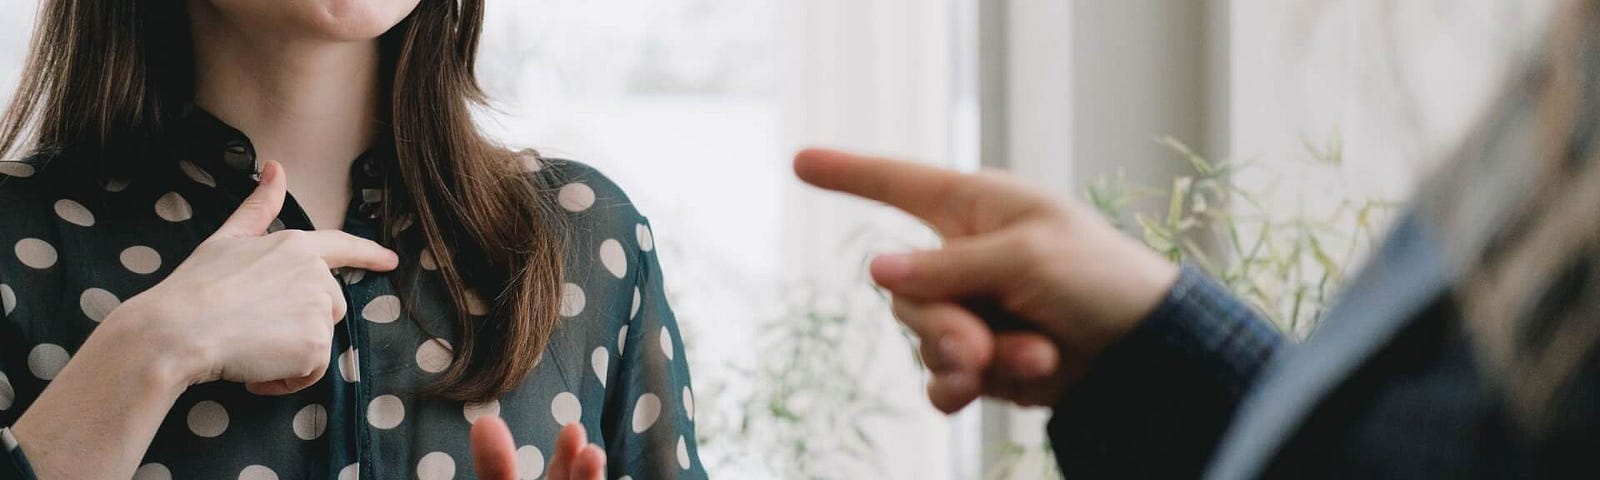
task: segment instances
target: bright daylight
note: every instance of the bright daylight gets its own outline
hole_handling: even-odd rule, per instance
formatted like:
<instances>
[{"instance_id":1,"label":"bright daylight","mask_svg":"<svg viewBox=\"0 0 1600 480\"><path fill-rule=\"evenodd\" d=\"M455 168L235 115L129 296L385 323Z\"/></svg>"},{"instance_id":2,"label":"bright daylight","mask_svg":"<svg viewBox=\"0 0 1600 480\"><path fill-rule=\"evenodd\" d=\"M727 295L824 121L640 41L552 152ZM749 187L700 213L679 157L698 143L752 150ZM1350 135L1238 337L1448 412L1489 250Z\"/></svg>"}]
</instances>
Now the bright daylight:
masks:
<instances>
[{"instance_id":1,"label":"bright daylight","mask_svg":"<svg viewBox=\"0 0 1600 480\"><path fill-rule=\"evenodd\" d=\"M1590 144L1600 137L1600 2L1585 0L318 0L1 1L0 88L9 102L0 131L0 479L124 478L355 479L692 479L1419 478L1595 476L1600 439L1600 276L1600 166Z\"/></svg>"}]
</instances>

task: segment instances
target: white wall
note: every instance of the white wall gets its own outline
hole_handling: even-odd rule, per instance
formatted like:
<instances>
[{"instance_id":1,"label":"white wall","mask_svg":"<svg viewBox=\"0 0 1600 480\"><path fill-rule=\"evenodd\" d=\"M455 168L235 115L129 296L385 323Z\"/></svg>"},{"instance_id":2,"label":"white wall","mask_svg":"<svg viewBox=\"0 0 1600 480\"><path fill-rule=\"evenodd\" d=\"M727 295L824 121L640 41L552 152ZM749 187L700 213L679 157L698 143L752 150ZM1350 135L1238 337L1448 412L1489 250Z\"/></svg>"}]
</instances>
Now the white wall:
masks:
<instances>
[{"instance_id":1,"label":"white wall","mask_svg":"<svg viewBox=\"0 0 1600 480\"><path fill-rule=\"evenodd\" d=\"M1304 140L1322 142L1335 133L1344 138L1347 186L1370 194L1405 199L1421 175L1443 158L1481 113L1520 54L1536 40L1554 2L1550 0L1370 0L1350 2L1311 0L1234 0L1230 21L1233 47L1230 122L1233 155L1281 163L1306 158ZM1325 187L1305 178L1314 187Z\"/></svg>"}]
</instances>

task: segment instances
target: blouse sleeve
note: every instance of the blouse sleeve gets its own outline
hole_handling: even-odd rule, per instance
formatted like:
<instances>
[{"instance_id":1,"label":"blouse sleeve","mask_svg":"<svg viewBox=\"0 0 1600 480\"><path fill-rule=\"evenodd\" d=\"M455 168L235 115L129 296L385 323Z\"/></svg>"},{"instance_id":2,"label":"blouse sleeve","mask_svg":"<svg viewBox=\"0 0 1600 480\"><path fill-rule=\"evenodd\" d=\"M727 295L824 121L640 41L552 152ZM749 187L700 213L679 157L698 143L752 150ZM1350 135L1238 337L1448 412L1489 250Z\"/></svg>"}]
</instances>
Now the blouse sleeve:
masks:
<instances>
[{"instance_id":1,"label":"blouse sleeve","mask_svg":"<svg viewBox=\"0 0 1600 480\"><path fill-rule=\"evenodd\" d=\"M690 375L679 328L665 294L660 267L649 222L641 217L635 228L638 245L636 259L639 266L629 320L621 337L620 395L624 414L606 432L610 478L667 478L701 479L708 477L699 459L694 426L694 394L690 384Z\"/></svg>"}]
</instances>

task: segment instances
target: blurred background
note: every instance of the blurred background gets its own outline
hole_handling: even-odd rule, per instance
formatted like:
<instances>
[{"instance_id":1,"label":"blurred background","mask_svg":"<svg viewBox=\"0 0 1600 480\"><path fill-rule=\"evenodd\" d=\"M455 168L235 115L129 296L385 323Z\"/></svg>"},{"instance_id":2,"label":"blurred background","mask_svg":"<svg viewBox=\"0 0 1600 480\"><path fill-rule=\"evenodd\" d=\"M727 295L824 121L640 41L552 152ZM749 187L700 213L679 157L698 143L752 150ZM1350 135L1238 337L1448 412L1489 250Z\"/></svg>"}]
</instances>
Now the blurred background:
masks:
<instances>
[{"instance_id":1,"label":"blurred background","mask_svg":"<svg viewBox=\"0 0 1600 480\"><path fill-rule=\"evenodd\" d=\"M883 208L807 190L790 178L789 156L801 146L822 145L899 156L959 169L1006 168L1062 196L1091 202L1173 259L1202 263L1295 335L1303 335L1395 208L1476 119L1522 51L1536 41L1554 0L490 0L479 73L495 103L481 112L482 124L505 142L591 163L621 183L652 221L693 368L703 460L721 478L1048 478L1052 469L1041 430L1048 413L984 403L949 418L928 407L913 346L862 272L873 252L935 245L937 240L917 224ZM0 88L9 93L24 57L36 0L0 0Z\"/></svg>"}]
</instances>

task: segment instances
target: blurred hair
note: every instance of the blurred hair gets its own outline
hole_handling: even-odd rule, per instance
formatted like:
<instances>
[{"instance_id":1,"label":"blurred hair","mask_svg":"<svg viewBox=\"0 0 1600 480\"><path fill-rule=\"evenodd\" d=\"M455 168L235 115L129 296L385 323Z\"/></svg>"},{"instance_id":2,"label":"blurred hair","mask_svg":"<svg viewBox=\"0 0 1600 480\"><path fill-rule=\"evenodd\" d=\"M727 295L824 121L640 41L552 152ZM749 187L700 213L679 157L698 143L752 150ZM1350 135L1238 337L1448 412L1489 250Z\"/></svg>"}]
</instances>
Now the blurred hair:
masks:
<instances>
[{"instance_id":1,"label":"blurred hair","mask_svg":"<svg viewBox=\"0 0 1600 480\"><path fill-rule=\"evenodd\" d=\"M388 120L397 160L383 214L384 222L391 225L412 213L448 289L461 342L454 347L452 364L428 390L442 397L471 402L491 400L519 386L538 362L557 323L565 228L546 187L530 181L518 156L484 138L472 122L469 106L484 99L473 72L483 14L483 0L423 1L406 19L379 40ZM48 0L43 3L19 89L0 123L0 158L34 154L49 158L55 175L86 181L151 170L150 163L174 161L158 153L194 96L194 61L185 2L161 0ZM470 314L482 301L474 291L492 295L487 318Z\"/></svg>"},{"instance_id":2,"label":"blurred hair","mask_svg":"<svg viewBox=\"0 0 1600 480\"><path fill-rule=\"evenodd\" d=\"M1422 212L1434 223L1446 248L1447 257L1461 275L1454 296L1482 367L1497 392L1507 401L1519 427L1535 437L1546 437L1558 426L1576 379L1595 354L1600 334L1600 212L1600 84L1600 1L1576 0L1563 4L1548 36L1458 152L1422 191Z\"/></svg>"}]
</instances>

